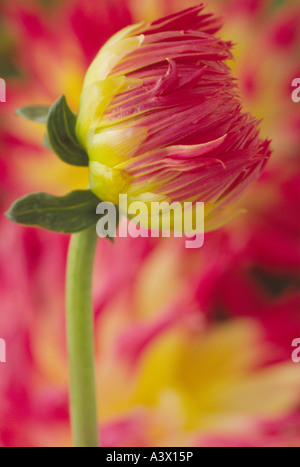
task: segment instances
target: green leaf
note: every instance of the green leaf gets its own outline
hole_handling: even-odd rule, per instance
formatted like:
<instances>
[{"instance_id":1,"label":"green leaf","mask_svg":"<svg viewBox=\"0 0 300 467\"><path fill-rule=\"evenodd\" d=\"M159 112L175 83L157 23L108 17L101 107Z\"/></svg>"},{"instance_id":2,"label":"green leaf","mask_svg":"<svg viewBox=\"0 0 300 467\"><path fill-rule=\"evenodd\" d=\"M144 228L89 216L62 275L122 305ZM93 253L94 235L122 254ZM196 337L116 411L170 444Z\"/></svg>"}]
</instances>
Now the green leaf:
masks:
<instances>
[{"instance_id":1,"label":"green leaf","mask_svg":"<svg viewBox=\"0 0 300 467\"><path fill-rule=\"evenodd\" d=\"M46 124L47 122L50 107L44 106L25 106L27 107L23 107L16 110L16 114L21 116L29 120L39 123Z\"/></svg>"},{"instance_id":2,"label":"green leaf","mask_svg":"<svg viewBox=\"0 0 300 467\"><path fill-rule=\"evenodd\" d=\"M76 117L70 109L67 103L65 96L61 96L52 106L50 110L47 123L48 135L51 146L58 156L65 162L72 165L81 166L89 166L89 161L88 156L85 150L80 145L77 140L75 131Z\"/></svg>"},{"instance_id":3,"label":"green leaf","mask_svg":"<svg viewBox=\"0 0 300 467\"><path fill-rule=\"evenodd\" d=\"M85 229L97 223L99 217L96 213L96 209L100 201L90 190L78 190L72 192L65 196L59 197L44 193L36 193L28 195L16 201L6 214L9 219L17 223L30 226L36 226L56 232L67 233L74 233Z\"/></svg>"}]
</instances>

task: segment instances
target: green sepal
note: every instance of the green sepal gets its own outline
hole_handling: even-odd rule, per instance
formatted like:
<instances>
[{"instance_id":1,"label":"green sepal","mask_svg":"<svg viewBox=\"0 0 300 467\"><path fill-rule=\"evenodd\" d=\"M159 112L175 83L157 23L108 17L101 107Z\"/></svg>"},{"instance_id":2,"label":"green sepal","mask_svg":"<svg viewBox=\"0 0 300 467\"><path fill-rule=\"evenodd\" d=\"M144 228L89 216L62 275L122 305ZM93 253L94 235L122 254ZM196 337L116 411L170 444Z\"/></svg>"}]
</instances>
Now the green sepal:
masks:
<instances>
[{"instance_id":1,"label":"green sepal","mask_svg":"<svg viewBox=\"0 0 300 467\"><path fill-rule=\"evenodd\" d=\"M16 114L28 120L38 123L46 124L47 122L49 112L50 108L49 106L26 106L16 110Z\"/></svg>"},{"instance_id":2,"label":"green sepal","mask_svg":"<svg viewBox=\"0 0 300 467\"><path fill-rule=\"evenodd\" d=\"M52 106L50 109L47 121L48 138L51 146L61 160L69 164L77 166L89 166L89 159L86 151L82 148L78 142L75 131L76 121L76 116L70 109L67 103L65 96L61 96Z\"/></svg>"},{"instance_id":3,"label":"green sepal","mask_svg":"<svg viewBox=\"0 0 300 467\"><path fill-rule=\"evenodd\" d=\"M79 232L96 224L99 217L96 213L96 208L101 201L89 190L78 190L72 192L65 196L59 197L44 193L36 193L28 195L16 201L5 215L14 222L29 226L37 226L51 231L65 233L74 233Z\"/></svg>"}]
</instances>

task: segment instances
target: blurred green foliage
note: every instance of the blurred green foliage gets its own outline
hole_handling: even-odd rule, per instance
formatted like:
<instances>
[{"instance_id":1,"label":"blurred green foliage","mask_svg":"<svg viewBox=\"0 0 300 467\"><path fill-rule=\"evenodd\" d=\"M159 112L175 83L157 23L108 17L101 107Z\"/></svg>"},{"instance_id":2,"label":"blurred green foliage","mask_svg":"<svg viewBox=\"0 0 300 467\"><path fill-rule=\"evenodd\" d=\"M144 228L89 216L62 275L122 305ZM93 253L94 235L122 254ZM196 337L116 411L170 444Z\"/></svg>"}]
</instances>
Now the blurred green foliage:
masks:
<instances>
[{"instance_id":1,"label":"blurred green foliage","mask_svg":"<svg viewBox=\"0 0 300 467\"><path fill-rule=\"evenodd\" d=\"M14 61L14 57L15 45L13 39L7 30L4 22L0 18L0 76L4 78L7 77L11 77L20 76L20 72L17 67Z\"/></svg>"},{"instance_id":2,"label":"blurred green foliage","mask_svg":"<svg viewBox=\"0 0 300 467\"><path fill-rule=\"evenodd\" d=\"M48 7L60 2L60 4L62 0L38 0L39 2L40 3L45 6Z\"/></svg>"},{"instance_id":3,"label":"blurred green foliage","mask_svg":"<svg viewBox=\"0 0 300 467\"><path fill-rule=\"evenodd\" d=\"M273 8L277 8L282 6L283 4L288 3L292 4L295 3L299 3L299 0L273 0Z\"/></svg>"}]
</instances>

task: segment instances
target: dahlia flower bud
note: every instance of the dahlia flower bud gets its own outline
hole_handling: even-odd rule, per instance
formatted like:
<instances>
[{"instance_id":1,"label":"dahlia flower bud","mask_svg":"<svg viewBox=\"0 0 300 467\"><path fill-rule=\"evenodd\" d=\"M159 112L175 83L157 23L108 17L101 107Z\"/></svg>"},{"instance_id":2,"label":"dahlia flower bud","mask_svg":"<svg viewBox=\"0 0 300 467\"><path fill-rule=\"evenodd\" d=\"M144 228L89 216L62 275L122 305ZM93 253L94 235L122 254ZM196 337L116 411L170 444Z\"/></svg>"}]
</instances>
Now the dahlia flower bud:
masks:
<instances>
[{"instance_id":1,"label":"dahlia flower bud","mask_svg":"<svg viewBox=\"0 0 300 467\"><path fill-rule=\"evenodd\" d=\"M235 84L226 61L231 58L231 44L214 36L220 27L220 21L212 15L200 13L204 6L200 5L148 24L140 24L126 28L115 35L104 45L87 72L82 91L76 130L78 139L87 151L89 157L90 177L90 188L102 200L118 204L119 194L127 194L129 201L205 202L207 219L214 216L216 211L240 194L259 174L270 154L268 141L260 141L257 121L242 110Z\"/></svg>"}]
</instances>

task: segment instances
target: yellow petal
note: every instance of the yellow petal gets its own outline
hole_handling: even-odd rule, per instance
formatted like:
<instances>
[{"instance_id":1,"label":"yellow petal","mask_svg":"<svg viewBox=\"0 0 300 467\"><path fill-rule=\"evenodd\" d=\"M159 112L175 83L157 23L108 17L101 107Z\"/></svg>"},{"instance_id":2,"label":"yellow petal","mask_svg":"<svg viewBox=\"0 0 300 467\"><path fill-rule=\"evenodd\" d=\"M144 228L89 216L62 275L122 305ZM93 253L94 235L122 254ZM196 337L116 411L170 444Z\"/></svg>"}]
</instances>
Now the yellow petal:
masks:
<instances>
[{"instance_id":1,"label":"yellow petal","mask_svg":"<svg viewBox=\"0 0 300 467\"><path fill-rule=\"evenodd\" d=\"M129 177L128 173L123 170L110 168L107 166L94 161L90 163L90 187L93 192L97 196L102 200L113 203L117 205L119 201L119 193L126 193L126 190L129 184L130 177Z\"/></svg>"},{"instance_id":2,"label":"yellow petal","mask_svg":"<svg viewBox=\"0 0 300 467\"><path fill-rule=\"evenodd\" d=\"M138 35L140 36L129 37L119 40L112 38L109 42L104 45L90 67L86 75L84 83L84 88L95 82L106 79L114 67L127 55L139 48L144 40L144 35Z\"/></svg>"},{"instance_id":3,"label":"yellow petal","mask_svg":"<svg viewBox=\"0 0 300 467\"><path fill-rule=\"evenodd\" d=\"M99 126L102 117L105 110L113 98L122 88L125 84L126 80L125 76L120 76L118 77L111 77L101 81L95 82L86 88L84 88L81 96L78 116L76 126L76 131L77 137L81 144L85 147L87 146L88 134Z\"/></svg>"},{"instance_id":4,"label":"yellow petal","mask_svg":"<svg viewBox=\"0 0 300 467\"><path fill-rule=\"evenodd\" d=\"M108 166L109 167L113 167L133 157L136 152L145 139L148 137L147 129L142 127L127 127L129 128L103 130L93 135L88 142L88 153L90 161L95 161Z\"/></svg>"}]
</instances>

